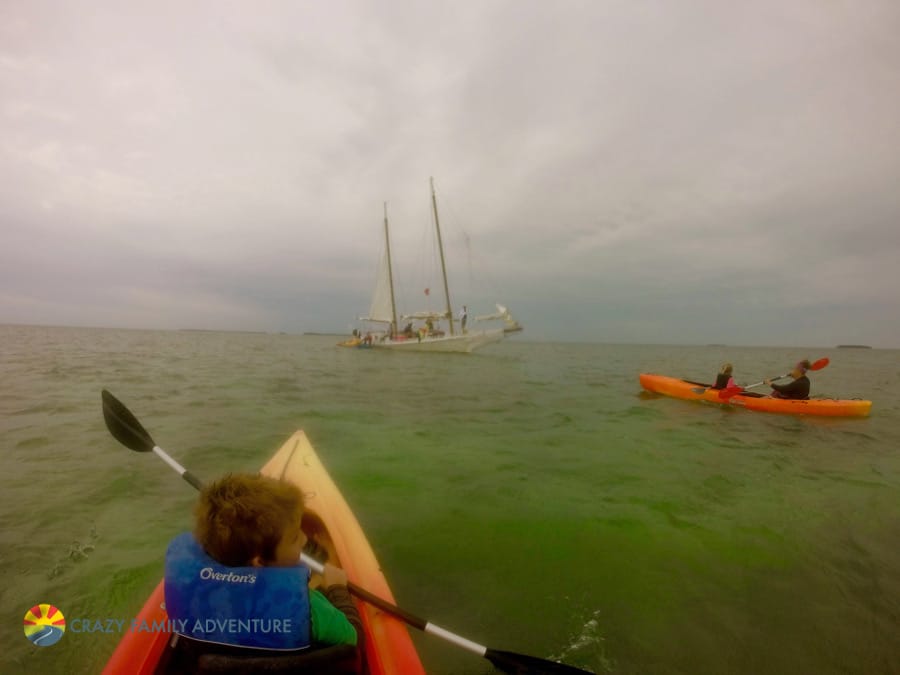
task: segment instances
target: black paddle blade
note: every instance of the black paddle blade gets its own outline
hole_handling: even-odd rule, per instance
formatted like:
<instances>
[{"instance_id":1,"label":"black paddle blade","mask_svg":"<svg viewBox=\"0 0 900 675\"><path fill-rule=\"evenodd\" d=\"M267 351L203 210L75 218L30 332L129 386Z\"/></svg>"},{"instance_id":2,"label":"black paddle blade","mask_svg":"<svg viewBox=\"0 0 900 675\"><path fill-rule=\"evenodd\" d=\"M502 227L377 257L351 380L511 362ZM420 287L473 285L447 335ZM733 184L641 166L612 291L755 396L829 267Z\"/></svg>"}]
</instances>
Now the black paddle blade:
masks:
<instances>
[{"instance_id":1,"label":"black paddle blade","mask_svg":"<svg viewBox=\"0 0 900 675\"><path fill-rule=\"evenodd\" d=\"M594 675L591 671L584 670L564 664L535 657L506 651L501 651L488 648L484 656L498 669L511 675Z\"/></svg>"},{"instance_id":2,"label":"black paddle blade","mask_svg":"<svg viewBox=\"0 0 900 675\"><path fill-rule=\"evenodd\" d=\"M125 405L104 388L102 392L102 400L104 420L112 436L128 448L140 452L151 452L155 444L150 435Z\"/></svg>"}]
</instances>

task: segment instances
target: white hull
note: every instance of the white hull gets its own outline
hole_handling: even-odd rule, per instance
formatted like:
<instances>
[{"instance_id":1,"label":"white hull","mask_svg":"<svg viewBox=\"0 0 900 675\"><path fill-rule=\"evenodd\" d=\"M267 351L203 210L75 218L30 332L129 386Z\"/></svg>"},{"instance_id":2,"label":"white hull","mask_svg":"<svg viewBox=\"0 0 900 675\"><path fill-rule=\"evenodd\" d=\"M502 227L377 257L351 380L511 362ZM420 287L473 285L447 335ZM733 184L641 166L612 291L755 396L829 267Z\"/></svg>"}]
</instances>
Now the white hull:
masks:
<instances>
[{"instance_id":1,"label":"white hull","mask_svg":"<svg viewBox=\"0 0 900 675\"><path fill-rule=\"evenodd\" d=\"M486 345L504 340L504 332L502 328L492 330L480 331L471 331L467 333L440 337L425 337L421 341L416 338L408 338L404 340L394 340L386 339L382 342L377 340L372 343L372 347L376 349L388 349L409 352L417 351L422 352L444 352L469 353Z\"/></svg>"}]
</instances>

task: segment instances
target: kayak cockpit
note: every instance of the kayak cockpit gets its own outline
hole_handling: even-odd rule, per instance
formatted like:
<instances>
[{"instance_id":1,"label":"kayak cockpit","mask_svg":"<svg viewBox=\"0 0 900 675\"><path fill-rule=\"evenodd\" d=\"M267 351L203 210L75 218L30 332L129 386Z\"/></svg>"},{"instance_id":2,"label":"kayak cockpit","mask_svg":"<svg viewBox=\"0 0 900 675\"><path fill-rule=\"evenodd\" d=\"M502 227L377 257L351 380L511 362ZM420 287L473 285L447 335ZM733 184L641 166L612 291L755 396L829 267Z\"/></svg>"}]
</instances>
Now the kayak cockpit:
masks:
<instances>
[{"instance_id":1,"label":"kayak cockpit","mask_svg":"<svg viewBox=\"0 0 900 675\"><path fill-rule=\"evenodd\" d=\"M261 673L267 675L291 674L302 673L306 675L358 675L364 672L360 650L350 645L336 645L306 650L299 653L279 654L268 651L212 644L173 634L169 640L155 671L155 675L163 675L179 673L194 673L200 675L234 675L248 673Z\"/></svg>"}]
</instances>

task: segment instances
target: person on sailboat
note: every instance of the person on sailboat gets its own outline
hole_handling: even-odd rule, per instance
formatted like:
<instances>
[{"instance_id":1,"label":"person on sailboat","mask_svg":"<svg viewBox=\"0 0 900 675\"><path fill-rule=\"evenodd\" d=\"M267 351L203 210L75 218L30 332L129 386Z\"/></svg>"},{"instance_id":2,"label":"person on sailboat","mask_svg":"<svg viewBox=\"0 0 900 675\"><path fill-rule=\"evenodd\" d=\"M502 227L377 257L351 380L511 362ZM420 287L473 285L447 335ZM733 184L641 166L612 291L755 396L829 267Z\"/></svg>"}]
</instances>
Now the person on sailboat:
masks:
<instances>
[{"instance_id":1,"label":"person on sailboat","mask_svg":"<svg viewBox=\"0 0 900 675\"><path fill-rule=\"evenodd\" d=\"M464 304L459 315L461 326L462 332L466 334L467 314L467 308Z\"/></svg>"}]
</instances>

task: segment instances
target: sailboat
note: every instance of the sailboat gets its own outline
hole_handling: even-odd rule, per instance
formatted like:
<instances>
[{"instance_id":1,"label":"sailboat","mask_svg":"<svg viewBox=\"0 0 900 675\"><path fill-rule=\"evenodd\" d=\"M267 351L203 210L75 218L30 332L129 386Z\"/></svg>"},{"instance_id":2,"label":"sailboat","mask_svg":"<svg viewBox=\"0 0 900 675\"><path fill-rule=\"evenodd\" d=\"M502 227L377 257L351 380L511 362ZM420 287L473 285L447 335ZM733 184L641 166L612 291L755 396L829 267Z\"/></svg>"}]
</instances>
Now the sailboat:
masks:
<instances>
[{"instance_id":1,"label":"sailboat","mask_svg":"<svg viewBox=\"0 0 900 675\"><path fill-rule=\"evenodd\" d=\"M511 317L506 307L498 304L496 314L475 317L475 322L498 319L503 321L504 327L480 330L467 329L462 318L455 315L451 302L433 178L430 181L432 205L443 284L445 307L444 311L420 311L398 316L396 306L388 220L386 203L384 209L385 252L380 265L368 315L359 319L365 322L383 324L384 328L375 332L355 333L353 339L338 343L342 346L365 347L403 351L456 352L468 353L487 345L501 341L510 333L521 331L523 327ZM405 322L404 330L400 329L400 321ZM445 322L448 330L442 329ZM414 329L413 322L419 323Z\"/></svg>"}]
</instances>

